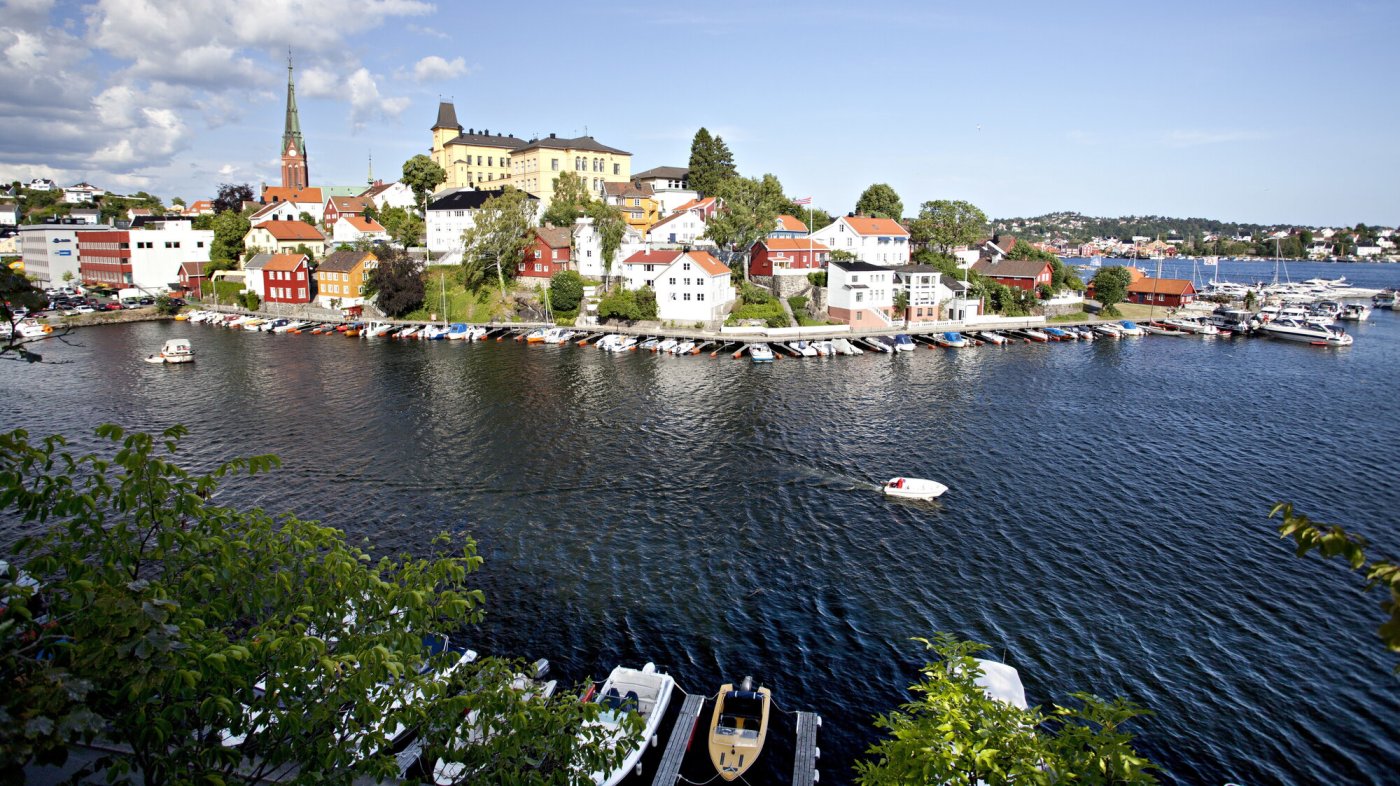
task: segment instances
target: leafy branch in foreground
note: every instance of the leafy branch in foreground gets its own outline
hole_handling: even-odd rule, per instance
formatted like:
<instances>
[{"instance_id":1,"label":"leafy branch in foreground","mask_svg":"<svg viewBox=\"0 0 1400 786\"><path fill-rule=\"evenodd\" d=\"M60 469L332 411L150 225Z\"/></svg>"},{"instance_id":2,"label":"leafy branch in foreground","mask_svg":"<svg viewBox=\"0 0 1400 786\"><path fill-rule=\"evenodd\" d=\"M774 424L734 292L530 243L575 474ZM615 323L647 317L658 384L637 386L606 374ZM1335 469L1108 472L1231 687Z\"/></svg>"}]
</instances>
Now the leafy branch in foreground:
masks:
<instances>
[{"instance_id":1,"label":"leafy branch in foreground","mask_svg":"<svg viewBox=\"0 0 1400 786\"><path fill-rule=\"evenodd\" d=\"M433 731L425 741L439 751L470 735L463 709L478 706L507 719L507 728L485 752L468 749L481 782L571 783L621 760L622 748L561 732L596 717L599 706L566 699L530 707L529 713L462 692L510 671L513 665L490 657L470 661L433 644L482 618L484 595L466 581L482 562L471 539L437 538L428 557L375 558L346 542L344 532L309 521L210 504L220 481L237 473L263 473L279 465L272 455L235 460L199 476L174 463L183 426L153 436L106 425L96 430L109 452L75 456L61 436L33 442L23 430L0 434L0 509L37 533L18 542L15 561L0 574L0 748L0 783L17 781L27 763L62 763L70 745L99 741L111 753L94 765L113 779L131 773L146 784L251 782L277 774L294 782L347 783L358 777L393 778L400 772L390 748L399 730Z\"/></svg>"},{"instance_id":2,"label":"leafy branch in foreground","mask_svg":"<svg viewBox=\"0 0 1400 786\"><path fill-rule=\"evenodd\" d=\"M1271 509L1270 518L1281 517L1282 522L1278 529L1281 538L1292 538L1296 546L1295 554L1302 558L1315 549L1325 559L1340 557L1355 571L1363 571L1367 582L1365 592L1381 586L1388 590L1389 597L1381 602L1381 610L1389 615L1389 619L1379 626L1378 633L1384 644L1391 652L1400 653L1400 565L1386 560L1368 561L1366 552L1369 545L1365 538L1348 532L1340 526L1315 523L1306 516L1295 512L1291 503L1279 502ZM1400 672L1400 663L1395 669Z\"/></svg>"},{"instance_id":3,"label":"leafy branch in foreground","mask_svg":"<svg viewBox=\"0 0 1400 786\"><path fill-rule=\"evenodd\" d=\"M945 633L932 640L917 638L936 658L921 669L923 681L910 687L916 698L876 720L876 726L891 736L868 749L874 759L856 762L857 781L864 786L924 783L955 784L1002 783L1052 784L1057 783L1148 784L1157 782L1150 771L1155 768L1132 748L1133 735L1123 727L1146 711L1122 699L1107 701L1086 693L1072 694L1079 706L1052 706L1047 713L1037 708L1023 709L992 696L977 681L984 671L976 655L985 645L960 641Z\"/></svg>"}]
</instances>

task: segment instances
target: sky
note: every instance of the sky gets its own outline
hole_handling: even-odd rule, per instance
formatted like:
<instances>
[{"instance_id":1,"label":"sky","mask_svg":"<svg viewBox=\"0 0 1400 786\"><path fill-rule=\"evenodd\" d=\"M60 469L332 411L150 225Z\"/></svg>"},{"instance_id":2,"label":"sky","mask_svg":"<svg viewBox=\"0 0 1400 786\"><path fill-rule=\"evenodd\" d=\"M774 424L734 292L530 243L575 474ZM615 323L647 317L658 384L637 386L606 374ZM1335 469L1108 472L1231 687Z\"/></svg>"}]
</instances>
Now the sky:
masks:
<instances>
[{"instance_id":1,"label":"sky","mask_svg":"<svg viewBox=\"0 0 1400 786\"><path fill-rule=\"evenodd\" d=\"M1396 101L1394 44L1400 27L1400 3L1241 2L1107 3L788 2L711 0L705 3L579 2L488 3L411 0L95 0L0 0L0 181L50 176L64 186L83 180L116 192L150 191L166 200L210 198L221 183L278 183L289 46L313 186L365 183L372 156L374 176L393 180L408 157L428 151L439 99L452 100L462 125L521 137L589 135L633 154L633 171L688 163L690 140L701 126L725 138L745 176L777 175L791 197L807 197L832 214L850 211L867 185L888 182L901 197L909 217L928 199L966 199L996 218L1072 210L1095 216L1156 215L1313 226L1400 223L1400 102Z\"/></svg>"}]
</instances>

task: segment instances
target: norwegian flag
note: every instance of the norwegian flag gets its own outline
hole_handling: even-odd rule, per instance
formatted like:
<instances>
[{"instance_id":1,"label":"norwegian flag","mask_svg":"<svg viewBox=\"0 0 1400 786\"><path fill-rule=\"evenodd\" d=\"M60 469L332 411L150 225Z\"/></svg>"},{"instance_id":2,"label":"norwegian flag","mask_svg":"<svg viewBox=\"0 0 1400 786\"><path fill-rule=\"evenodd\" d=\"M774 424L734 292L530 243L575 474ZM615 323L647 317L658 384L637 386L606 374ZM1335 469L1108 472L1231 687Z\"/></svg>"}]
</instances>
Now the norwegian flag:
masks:
<instances>
[{"instance_id":1,"label":"norwegian flag","mask_svg":"<svg viewBox=\"0 0 1400 786\"><path fill-rule=\"evenodd\" d=\"M798 205L809 205L812 201L812 197L809 196L798 199L793 199L793 204Z\"/></svg>"}]
</instances>

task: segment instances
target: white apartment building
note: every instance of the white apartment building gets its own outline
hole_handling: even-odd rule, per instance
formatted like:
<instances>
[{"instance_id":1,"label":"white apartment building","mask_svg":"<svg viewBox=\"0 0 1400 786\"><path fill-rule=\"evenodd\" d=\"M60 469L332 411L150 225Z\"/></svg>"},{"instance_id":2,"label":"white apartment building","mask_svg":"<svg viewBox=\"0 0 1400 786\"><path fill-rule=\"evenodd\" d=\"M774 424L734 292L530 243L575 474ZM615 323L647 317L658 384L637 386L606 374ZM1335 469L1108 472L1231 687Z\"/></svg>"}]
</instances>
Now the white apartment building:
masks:
<instances>
[{"instance_id":1,"label":"white apartment building","mask_svg":"<svg viewBox=\"0 0 1400 786\"><path fill-rule=\"evenodd\" d=\"M860 261L885 267L896 267L910 264L911 254L908 231L893 219L843 216L828 226L811 234L814 239L834 251L844 251L854 254Z\"/></svg>"},{"instance_id":2,"label":"white apartment building","mask_svg":"<svg viewBox=\"0 0 1400 786\"><path fill-rule=\"evenodd\" d=\"M28 225L20 225L19 230L19 250L26 273L35 276L42 287L55 287L64 285L64 273L71 273L74 280L80 276L77 232L86 230L111 229L106 226L75 222Z\"/></svg>"},{"instance_id":3,"label":"white apartment building","mask_svg":"<svg viewBox=\"0 0 1400 786\"><path fill-rule=\"evenodd\" d=\"M86 283L140 288L154 294L177 287L181 262L208 262L214 234L213 230L194 230L182 221L179 226L126 230L83 229L76 234L81 279Z\"/></svg>"}]
</instances>

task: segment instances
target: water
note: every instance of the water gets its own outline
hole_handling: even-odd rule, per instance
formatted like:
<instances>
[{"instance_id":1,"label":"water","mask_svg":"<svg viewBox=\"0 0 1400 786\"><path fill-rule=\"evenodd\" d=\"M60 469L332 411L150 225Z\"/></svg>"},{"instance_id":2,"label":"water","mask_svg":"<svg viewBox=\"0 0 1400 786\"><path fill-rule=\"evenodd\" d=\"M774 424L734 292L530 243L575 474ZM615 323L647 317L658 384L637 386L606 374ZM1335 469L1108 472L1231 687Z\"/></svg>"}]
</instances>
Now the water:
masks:
<instances>
[{"instance_id":1,"label":"water","mask_svg":"<svg viewBox=\"0 0 1400 786\"><path fill-rule=\"evenodd\" d=\"M1217 266L1207 266L1197 259L1165 259L1161 261L1161 277L1187 279L1195 282L1198 289L1204 284L1214 279L1247 285L1263 282L1297 283L1314 278L1330 280L1345 277L1347 287L1375 289L1395 286L1400 279L1400 271L1394 263L1336 263L1283 260L1246 260L1221 258ZM1149 275L1156 275L1157 260L1134 260L1103 258L1102 266L1122 265L1139 267ZM1088 258L1070 257L1063 260L1070 266L1088 264ZM1076 271L1086 283L1094 275L1093 271Z\"/></svg>"},{"instance_id":2,"label":"water","mask_svg":"<svg viewBox=\"0 0 1400 786\"><path fill-rule=\"evenodd\" d=\"M1157 713L1137 726L1140 748L1178 783L1393 782L1400 769L1400 687L1376 635L1379 597L1360 595L1361 580L1338 565L1294 558L1265 516L1272 502L1286 498L1317 519L1342 523L1372 539L1376 553L1400 557L1396 390L1400 382L1400 315L1379 311L1348 349L1322 349L1264 339L1143 339L779 362L605 354L591 349L495 344L365 342L336 337L262 335L167 322L88 329L45 352L57 365L0 367L5 426L69 434L90 445L92 427L107 420L146 430L187 423L186 461L203 468L236 454L279 453L283 470L232 486L220 499L319 518L386 552L423 550L438 531L468 532L480 540L490 615L471 644L482 651L550 658L566 681L602 676L616 664L660 663L691 691L707 693L748 673L775 690L778 707L821 712L822 783L849 783L852 763L876 737L870 717L903 701L924 654L909 638L943 630L988 643L1021 673L1031 702L1062 701L1073 690L1128 696ZM902 505L879 496L876 483L899 473L936 478L953 489L937 506ZM151 366L138 359L178 335L190 336L201 355L191 368ZM14 539L17 525L0 520L0 543Z\"/></svg>"}]
</instances>

